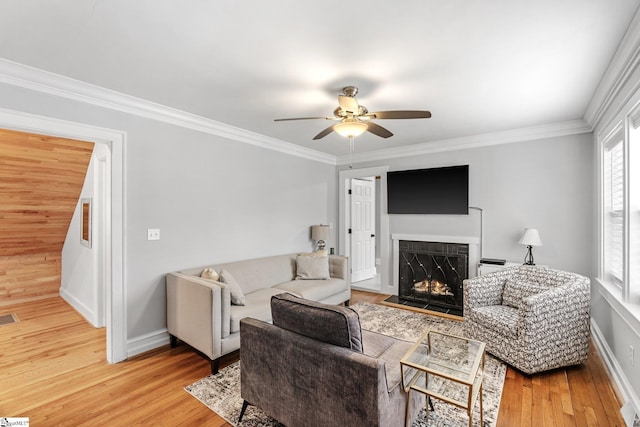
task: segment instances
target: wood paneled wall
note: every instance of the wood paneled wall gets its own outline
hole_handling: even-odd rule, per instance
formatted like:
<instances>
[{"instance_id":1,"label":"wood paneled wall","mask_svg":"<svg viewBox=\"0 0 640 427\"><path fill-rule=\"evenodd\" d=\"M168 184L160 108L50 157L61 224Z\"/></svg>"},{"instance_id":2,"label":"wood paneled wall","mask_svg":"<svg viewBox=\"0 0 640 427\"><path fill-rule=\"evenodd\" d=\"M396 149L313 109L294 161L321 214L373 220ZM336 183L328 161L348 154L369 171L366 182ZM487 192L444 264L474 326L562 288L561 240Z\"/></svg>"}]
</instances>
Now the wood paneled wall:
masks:
<instances>
[{"instance_id":1,"label":"wood paneled wall","mask_svg":"<svg viewBox=\"0 0 640 427\"><path fill-rule=\"evenodd\" d=\"M93 143L5 130L0 130L0 306L57 295L60 285L61 253L69 225L79 198L93 149Z\"/></svg>"},{"instance_id":2,"label":"wood paneled wall","mask_svg":"<svg viewBox=\"0 0 640 427\"><path fill-rule=\"evenodd\" d=\"M58 295L61 281L61 253L48 253L0 257L0 306L15 304L21 302L47 298Z\"/></svg>"}]
</instances>

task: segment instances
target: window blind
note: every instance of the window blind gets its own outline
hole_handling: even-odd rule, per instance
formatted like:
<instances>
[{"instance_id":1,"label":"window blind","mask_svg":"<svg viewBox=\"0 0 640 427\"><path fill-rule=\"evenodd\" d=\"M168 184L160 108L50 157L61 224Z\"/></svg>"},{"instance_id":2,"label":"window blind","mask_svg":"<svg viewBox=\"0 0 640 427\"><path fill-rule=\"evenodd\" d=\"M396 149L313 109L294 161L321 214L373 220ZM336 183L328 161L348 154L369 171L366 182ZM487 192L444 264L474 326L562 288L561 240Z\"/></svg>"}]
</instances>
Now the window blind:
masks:
<instances>
[{"instance_id":1,"label":"window blind","mask_svg":"<svg viewBox=\"0 0 640 427\"><path fill-rule=\"evenodd\" d=\"M605 271L607 278L619 285L623 283L624 253L624 235L625 230L624 223L624 156L622 135L618 132L605 146L605 215L606 220L605 229Z\"/></svg>"}]
</instances>

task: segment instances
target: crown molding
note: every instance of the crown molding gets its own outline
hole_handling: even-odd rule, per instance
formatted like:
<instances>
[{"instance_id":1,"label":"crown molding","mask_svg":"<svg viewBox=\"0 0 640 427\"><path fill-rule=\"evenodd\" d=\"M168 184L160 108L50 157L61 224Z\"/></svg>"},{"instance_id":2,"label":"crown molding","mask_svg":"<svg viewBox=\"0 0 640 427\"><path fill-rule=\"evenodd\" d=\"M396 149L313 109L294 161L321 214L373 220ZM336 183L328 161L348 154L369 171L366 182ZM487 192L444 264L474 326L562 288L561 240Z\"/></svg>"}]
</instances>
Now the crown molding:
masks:
<instances>
[{"instance_id":1,"label":"crown molding","mask_svg":"<svg viewBox=\"0 0 640 427\"><path fill-rule=\"evenodd\" d=\"M562 136L581 134L591 132L592 128L582 120L574 120L559 123L502 131L455 138L439 140L418 144L360 153L354 153L350 160L348 155L338 156L337 165L342 165L372 161L376 161L450 151L529 141Z\"/></svg>"},{"instance_id":2,"label":"crown molding","mask_svg":"<svg viewBox=\"0 0 640 427\"><path fill-rule=\"evenodd\" d=\"M311 149L226 124L194 114L60 75L15 62L0 58L0 82L92 105L142 117L218 136L299 157L332 165L344 165L350 162L348 155L336 156ZM351 163L380 160L517 142L590 132L593 128L581 120L560 123L442 140L394 148L353 154Z\"/></svg>"},{"instance_id":3,"label":"crown molding","mask_svg":"<svg viewBox=\"0 0 640 427\"><path fill-rule=\"evenodd\" d=\"M242 142L291 155L332 165L336 165L336 157L332 155L266 136L197 115L91 84L15 62L0 58L0 82L36 91L130 114Z\"/></svg>"},{"instance_id":4,"label":"crown molding","mask_svg":"<svg viewBox=\"0 0 640 427\"><path fill-rule=\"evenodd\" d=\"M640 63L640 9L638 9L625 33L622 40L615 53L588 105L584 115L584 120L594 129L596 129L616 98L628 82Z\"/></svg>"}]
</instances>

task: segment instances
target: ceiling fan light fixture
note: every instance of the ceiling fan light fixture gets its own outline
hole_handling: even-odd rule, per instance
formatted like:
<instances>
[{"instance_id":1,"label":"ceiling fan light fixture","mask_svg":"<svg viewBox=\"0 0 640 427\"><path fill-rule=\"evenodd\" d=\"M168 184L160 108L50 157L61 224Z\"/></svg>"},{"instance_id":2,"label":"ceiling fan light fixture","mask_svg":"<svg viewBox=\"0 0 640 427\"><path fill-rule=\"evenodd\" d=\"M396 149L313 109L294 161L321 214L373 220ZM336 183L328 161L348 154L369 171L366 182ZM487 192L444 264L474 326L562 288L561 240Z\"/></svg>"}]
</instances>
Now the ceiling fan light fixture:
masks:
<instances>
[{"instance_id":1,"label":"ceiling fan light fixture","mask_svg":"<svg viewBox=\"0 0 640 427\"><path fill-rule=\"evenodd\" d=\"M395 110L371 112L371 114L365 106L359 104L355 97L358 91L357 87L353 86L348 86L343 89L343 95L338 95L338 106L333 112L333 117L303 117L276 119L274 121L305 120L313 119L332 120L340 121L337 124L329 126L313 137L313 140L320 140L335 131L340 135L350 139L352 144L354 138L367 131L376 136L383 138L393 137L393 133L387 129L377 124L374 120L381 119L419 119L430 118L432 114L428 111L418 110Z\"/></svg>"},{"instance_id":2,"label":"ceiling fan light fixture","mask_svg":"<svg viewBox=\"0 0 640 427\"><path fill-rule=\"evenodd\" d=\"M367 131L368 125L356 119L345 119L337 124L332 129L342 136L349 138L350 137L356 137Z\"/></svg>"}]
</instances>

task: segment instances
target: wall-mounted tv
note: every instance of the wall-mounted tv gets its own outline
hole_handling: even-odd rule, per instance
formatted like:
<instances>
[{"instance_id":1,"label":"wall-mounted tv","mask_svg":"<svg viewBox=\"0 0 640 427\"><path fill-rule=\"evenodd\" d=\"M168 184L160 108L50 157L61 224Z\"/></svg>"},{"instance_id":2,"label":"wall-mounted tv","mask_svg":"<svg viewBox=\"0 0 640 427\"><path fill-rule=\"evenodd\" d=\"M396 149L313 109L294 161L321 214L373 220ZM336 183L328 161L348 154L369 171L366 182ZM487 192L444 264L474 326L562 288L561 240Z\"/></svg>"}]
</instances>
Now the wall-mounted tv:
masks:
<instances>
[{"instance_id":1,"label":"wall-mounted tv","mask_svg":"<svg viewBox=\"0 0 640 427\"><path fill-rule=\"evenodd\" d=\"M469 165L456 166L413 170L387 172L388 214L468 214Z\"/></svg>"}]
</instances>

